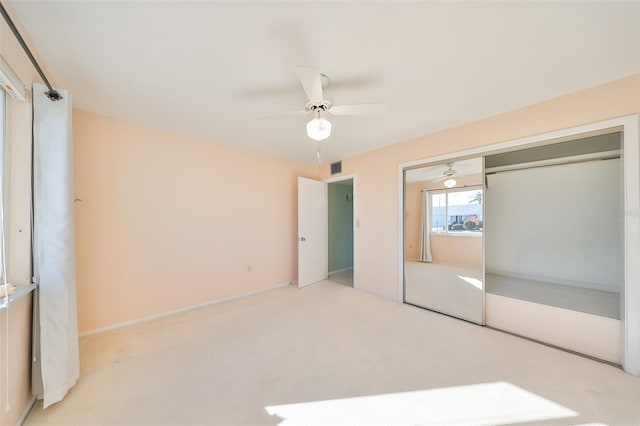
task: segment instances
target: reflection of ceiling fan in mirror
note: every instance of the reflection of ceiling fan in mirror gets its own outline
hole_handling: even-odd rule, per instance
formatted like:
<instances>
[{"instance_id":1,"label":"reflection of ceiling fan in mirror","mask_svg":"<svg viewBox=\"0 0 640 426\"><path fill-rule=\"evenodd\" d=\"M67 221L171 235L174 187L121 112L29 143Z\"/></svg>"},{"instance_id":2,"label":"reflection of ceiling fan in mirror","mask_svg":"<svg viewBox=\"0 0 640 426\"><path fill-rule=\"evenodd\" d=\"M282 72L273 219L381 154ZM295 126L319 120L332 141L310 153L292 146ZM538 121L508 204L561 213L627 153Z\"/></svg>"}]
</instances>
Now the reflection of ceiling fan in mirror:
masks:
<instances>
[{"instance_id":1,"label":"reflection of ceiling fan in mirror","mask_svg":"<svg viewBox=\"0 0 640 426\"><path fill-rule=\"evenodd\" d=\"M457 171L453 169L453 164L455 163L446 163L447 168L448 169L443 172L443 176L435 180L432 181L435 182L439 182L443 180L444 180L444 183L445 187L449 188L453 188L456 184L457 183L454 177L457 172Z\"/></svg>"},{"instance_id":2,"label":"reflection of ceiling fan in mirror","mask_svg":"<svg viewBox=\"0 0 640 426\"><path fill-rule=\"evenodd\" d=\"M388 105L382 104L334 105L332 101L327 98L323 91L329 84L329 78L316 69L310 68L298 67L296 70L301 84L308 99L304 109L276 114L272 115L308 115L312 116L311 120L307 123L306 128L308 137L317 141L323 140L329 137L331 133L331 124L326 118L326 114L337 115L368 116L385 114L388 110Z\"/></svg>"},{"instance_id":3,"label":"reflection of ceiling fan in mirror","mask_svg":"<svg viewBox=\"0 0 640 426\"><path fill-rule=\"evenodd\" d=\"M430 165L409 170L407 170L406 175L407 183L424 182L442 182L450 178L457 183L449 182L452 188L460 184L463 179L465 185L480 185L482 180L481 176L482 172L482 158L470 158L468 159L448 160L447 162Z\"/></svg>"}]
</instances>

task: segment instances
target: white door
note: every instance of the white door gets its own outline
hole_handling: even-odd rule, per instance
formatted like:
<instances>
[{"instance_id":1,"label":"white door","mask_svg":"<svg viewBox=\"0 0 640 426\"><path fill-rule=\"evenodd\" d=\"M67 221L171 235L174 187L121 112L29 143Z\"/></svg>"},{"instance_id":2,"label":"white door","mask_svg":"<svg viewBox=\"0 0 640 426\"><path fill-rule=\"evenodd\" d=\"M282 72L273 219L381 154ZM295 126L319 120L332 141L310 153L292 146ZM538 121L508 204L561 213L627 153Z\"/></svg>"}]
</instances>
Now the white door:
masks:
<instances>
[{"instance_id":1,"label":"white door","mask_svg":"<svg viewBox=\"0 0 640 426\"><path fill-rule=\"evenodd\" d=\"M303 287L327 278L328 262L327 227L327 183L299 177L298 182L298 286Z\"/></svg>"}]
</instances>

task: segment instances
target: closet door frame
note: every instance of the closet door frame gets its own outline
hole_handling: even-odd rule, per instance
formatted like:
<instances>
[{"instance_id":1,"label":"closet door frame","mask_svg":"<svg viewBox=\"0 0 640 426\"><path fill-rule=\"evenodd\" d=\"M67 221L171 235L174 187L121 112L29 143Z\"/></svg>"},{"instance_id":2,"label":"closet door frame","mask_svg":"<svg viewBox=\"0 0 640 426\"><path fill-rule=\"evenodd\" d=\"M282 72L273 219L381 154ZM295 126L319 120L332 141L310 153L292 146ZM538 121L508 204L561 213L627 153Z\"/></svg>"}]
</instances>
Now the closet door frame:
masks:
<instances>
[{"instance_id":1,"label":"closet door frame","mask_svg":"<svg viewBox=\"0 0 640 426\"><path fill-rule=\"evenodd\" d=\"M638 114L622 117L590 124L532 136L437 156L423 158L399 164L397 177L398 191L398 234L397 249L398 277L397 301L402 302L404 291L404 171L424 164L442 162L462 157L484 156L517 149L566 141L580 137L593 136L617 131L622 132L622 149L624 217L624 282L623 315L621 322L623 341L623 369L632 375L640 376L640 265L637 261L640 256L640 168Z\"/></svg>"}]
</instances>

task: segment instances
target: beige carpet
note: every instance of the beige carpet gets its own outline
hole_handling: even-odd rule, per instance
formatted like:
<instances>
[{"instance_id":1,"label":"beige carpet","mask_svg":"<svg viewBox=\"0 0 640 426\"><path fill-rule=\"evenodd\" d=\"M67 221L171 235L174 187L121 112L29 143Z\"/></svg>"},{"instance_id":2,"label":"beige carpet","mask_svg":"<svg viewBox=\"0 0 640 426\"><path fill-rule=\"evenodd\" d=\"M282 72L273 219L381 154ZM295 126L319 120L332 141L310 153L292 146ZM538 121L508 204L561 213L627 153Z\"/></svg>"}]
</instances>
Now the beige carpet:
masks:
<instances>
[{"instance_id":1,"label":"beige carpet","mask_svg":"<svg viewBox=\"0 0 640 426\"><path fill-rule=\"evenodd\" d=\"M340 284L322 282L302 289L287 287L115 331L81 338L81 379L65 400L45 410L37 404L25 423L29 425L237 425L307 425L502 424L573 425L595 423L613 425L640 425L640 380L614 367L415 307L378 298Z\"/></svg>"}]
</instances>

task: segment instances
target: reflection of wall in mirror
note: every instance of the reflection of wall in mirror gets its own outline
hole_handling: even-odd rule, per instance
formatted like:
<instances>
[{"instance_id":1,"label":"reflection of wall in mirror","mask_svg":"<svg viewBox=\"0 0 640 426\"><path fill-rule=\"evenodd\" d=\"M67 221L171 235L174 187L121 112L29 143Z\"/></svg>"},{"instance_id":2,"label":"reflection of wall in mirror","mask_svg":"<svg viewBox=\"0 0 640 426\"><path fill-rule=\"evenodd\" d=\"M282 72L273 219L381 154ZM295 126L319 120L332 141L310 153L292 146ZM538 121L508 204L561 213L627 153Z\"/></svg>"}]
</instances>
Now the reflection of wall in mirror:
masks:
<instances>
[{"instance_id":1,"label":"reflection of wall in mirror","mask_svg":"<svg viewBox=\"0 0 640 426\"><path fill-rule=\"evenodd\" d=\"M454 264L460 265L482 267L482 238L473 236L454 236L438 235L432 234L431 241L432 256L435 263Z\"/></svg>"},{"instance_id":2,"label":"reflection of wall in mirror","mask_svg":"<svg viewBox=\"0 0 640 426\"><path fill-rule=\"evenodd\" d=\"M432 256L435 263L457 264L471 266L482 266L482 238L471 236L448 236L432 235L431 244ZM407 260L414 261L418 260L420 237L421 205L421 193L422 189L435 190L445 189L442 182L427 182L406 183L405 198L405 256ZM478 175L457 177L457 187L482 185L482 175Z\"/></svg>"}]
</instances>

